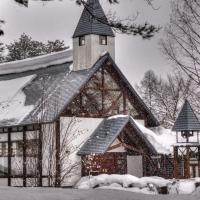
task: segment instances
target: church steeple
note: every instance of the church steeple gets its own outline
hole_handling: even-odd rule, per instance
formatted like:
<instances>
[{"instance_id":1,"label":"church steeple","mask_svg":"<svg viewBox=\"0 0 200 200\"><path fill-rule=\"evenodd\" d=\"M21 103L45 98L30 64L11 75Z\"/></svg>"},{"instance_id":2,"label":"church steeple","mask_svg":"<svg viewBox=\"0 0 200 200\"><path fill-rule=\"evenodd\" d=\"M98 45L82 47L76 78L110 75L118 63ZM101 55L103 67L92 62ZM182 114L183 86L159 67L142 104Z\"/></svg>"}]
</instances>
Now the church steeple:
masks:
<instances>
[{"instance_id":1,"label":"church steeple","mask_svg":"<svg viewBox=\"0 0 200 200\"><path fill-rule=\"evenodd\" d=\"M101 53L105 51L108 51L113 59L115 59L115 36L110 26L106 24L107 23L107 19L101 6L98 0L88 0L86 7L84 9L80 19L73 35L73 58L74 62L73 63L73 67L74 71L85 69L92 67L99 58ZM95 18L96 17L105 23L102 23Z\"/></svg>"},{"instance_id":2,"label":"church steeple","mask_svg":"<svg viewBox=\"0 0 200 200\"><path fill-rule=\"evenodd\" d=\"M104 35L109 36L115 37L115 36L110 26L107 25L103 23L101 23L96 19L91 15L93 15L101 20L106 23L107 21L107 19L101 6L99 2L99 0L88 0L86 7L84 9L78 24L75 31L73 35L73 38L90 34Z\"/></svg>"}]
</instances>

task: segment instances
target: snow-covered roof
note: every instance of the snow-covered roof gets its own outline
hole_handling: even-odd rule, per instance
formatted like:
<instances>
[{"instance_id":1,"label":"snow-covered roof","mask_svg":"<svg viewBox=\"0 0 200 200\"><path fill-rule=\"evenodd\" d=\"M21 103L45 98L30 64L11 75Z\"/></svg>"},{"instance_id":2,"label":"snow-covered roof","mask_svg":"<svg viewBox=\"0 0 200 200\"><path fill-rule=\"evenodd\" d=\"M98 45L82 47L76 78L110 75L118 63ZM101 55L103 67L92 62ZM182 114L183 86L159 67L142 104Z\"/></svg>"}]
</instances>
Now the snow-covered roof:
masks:
<instances>
[{"instance_id":1,"label":"snow-covered roof","mask_svg":"<svg viewBox=\"0 0 200 200\"><path fill-rule=\"evenodd\" d=\"M133 125L140 135L147 143L150 148L154 153L155 154L173 154L173 146L175 145L180 146L185 144L183 143L176 143L176 133L168 129L166 129L160 126L157 127L147 128L142 125L131 117L127 115L116 115L114 116L113 116L103 120L98 126L94 132L91 136L89 140L85 143L77 154L80 155L88 155L92 153L102 154L105 153L108 148L117 137L122 130L126 125L129 121ZM190 145L194 145L194 143L187 143L188 147ZM180 141L181 141L182 136L178 136ZM196 142L195 145L197 145Z\"/></svg>"},{"instance_id":2,"label":"snow-covered roof","mask_svg":"<svg viewBox=\"0 0 200 200\"><path fill-rule=\"evenodd\" d=\"M58 115L65 109L99 68L101 67L103 63L108 61L113 64L111 66L120 76L129 89L131 94L133 94L135 99L141 104L142 110L153 121L155 125L159 125L158 122L122 73L117 66L108 53L100 57L98 61L94 65L94 66L88 69L77 71L72 71L72 50L66 50L62 52L25 60L2 64L0 67L2 74L0 74L0 86L1 96L5 97L2 101L2 107L0 107L0 127L8 127L26 125L38 123L53 122ZM6 84L6 88L10 88L8 92L5 88L5 82ZM21 95L16 96L16 93ZM18 112L17 116L15 112ZM19 107L19 102L21 102ZM15 109L19 108L19 110Z\"/></svg>"},{"instance_id":3,"label":"snow-covered roof","mask_svg":"<svg viewBox=\"0 0 200 200\"><path fill-rule=\"evenodd\" d=\"M71 68L72 64L72 50L66 50L61 52L29 59L2 64L0 66L1 75L0 76L1 105L0 110L0 127L26 125L41 122L51 122L69 101L78 93L80 88L93 73L95 71L95 67L89 70L85 70L78 72L72 72Z\"/></svg>"},{"instance_id":4,"label":"snow-covered roof","mask_svg":"<svg viewBox=\"0 0 200 200\"><path fill-rule=\"evenodd\" d=\"M48 67L52 65L57 65L62 64L68 62L72 62L73 58L72 50L70 49L68 49L60 52L56 52L49 54L32 58L28 58L23 60L14 61L0 64L0 75L7 74L18 73L33 70L35 70Z\"/></svg>"},{"instance_id":5,"label":"snow-covered roof","mask_svg":"<svg viewBox=\"0 0 200 200\"><path fill-rule=\"evenodd\" d=\"M168 154L172 153L172 148L171 144L175 142L176 138L175 133L173 133L169 130L162 128L163 127L152 128L152 130L146 128L139 123L131 117L126 115L118 115L105 119L104 119L91 136L89 140L83 145L77 154L80 155L88 155L92 153L103 154L105 153L108 148L117 137L129 121L131 123L143 139L147 144L147 146L151 149L154 154ZM155 132L152 131L154 130Z\"/></svg>"}]
</instances>

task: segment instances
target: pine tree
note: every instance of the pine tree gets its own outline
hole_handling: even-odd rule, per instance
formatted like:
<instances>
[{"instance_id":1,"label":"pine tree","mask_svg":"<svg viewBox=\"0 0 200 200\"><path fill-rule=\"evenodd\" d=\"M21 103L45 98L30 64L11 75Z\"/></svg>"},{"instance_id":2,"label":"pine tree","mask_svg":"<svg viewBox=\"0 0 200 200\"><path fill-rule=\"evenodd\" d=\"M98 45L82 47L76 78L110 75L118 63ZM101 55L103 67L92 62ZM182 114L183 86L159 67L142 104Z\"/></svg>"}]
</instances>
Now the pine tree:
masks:
<instances>
[{"instance_id":1,"label":"pine tree","mask_svg":"<svg viewBox=\"0 0 200 200\"><path fill-rule=\"evenodd\" d=\"M49 39L47 45L45 46L46 50L45 49L46 53L57 52L64 50L69 48L70 47L66 47L63 40L61 41L57 39L58 40L53 41L49 41Z\"/></svg>"},{"instance_id":2,"label":"pine tree","mask_svg":"<svg viewBox=\"0 0 200 200\"><path fill-rule=\"evenodd\" d=\"M32 38L24 33L20 36L20 37L18 41L15 40L14 43L10 43L10 45L6 45L6 47L8 50L9 51L5 59L6 62L12 61L25 59L47 54L52 52L56 52L64 50L68 48L70 48L64 45L64 41L57 40L53 41L48 41L48 43L46 44L38 41L32 40Z\"/></svg>"},{"instance_id":3,"label":"pine tree","mask_svg":"<svg viewBox=\"0 0 200 200\"><path fill-rule=\"evenodd\" d=\"M0 63L4 62L4 54L3 54L5 49L4 44L0 42Z\"/></svg>"}]
</instances>

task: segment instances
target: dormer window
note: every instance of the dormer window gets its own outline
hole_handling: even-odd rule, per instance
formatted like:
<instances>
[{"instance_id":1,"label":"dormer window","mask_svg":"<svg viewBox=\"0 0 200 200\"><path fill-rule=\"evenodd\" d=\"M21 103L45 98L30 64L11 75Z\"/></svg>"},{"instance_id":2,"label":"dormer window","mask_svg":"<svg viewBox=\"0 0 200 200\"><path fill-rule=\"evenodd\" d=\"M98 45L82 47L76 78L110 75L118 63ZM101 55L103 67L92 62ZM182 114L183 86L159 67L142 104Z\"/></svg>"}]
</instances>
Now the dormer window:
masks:
<instances>
[{"instance_id":1,"label":"dormer window","mask_svg":"<svg viewBox=\"0 0 200 200\"><path fill-rule=\"evenodd\" d=\"M80 36L79 39L79 46L81 46L85 45L85 36Z\"/></svg>"},{"instance_id":2,"label":"dormer window","mask_svg":"<svg viewBox=\"0 0 200 200\"><path fill-rule=\"evenodd\" d=\"M107 45L107 36L100 35L100 45Z\"/></svg>"}]
</instances>

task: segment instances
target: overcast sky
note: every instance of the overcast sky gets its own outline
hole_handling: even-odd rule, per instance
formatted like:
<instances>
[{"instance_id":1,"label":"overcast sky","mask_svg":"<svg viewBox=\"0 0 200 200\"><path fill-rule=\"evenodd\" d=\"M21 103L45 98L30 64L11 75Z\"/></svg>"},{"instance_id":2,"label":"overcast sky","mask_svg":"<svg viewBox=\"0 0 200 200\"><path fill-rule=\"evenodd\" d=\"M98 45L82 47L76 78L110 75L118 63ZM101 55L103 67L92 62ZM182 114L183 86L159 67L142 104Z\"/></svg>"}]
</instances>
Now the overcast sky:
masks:
<instances>
[{"instance_id":1,"label":"overcast sky","mask_svg":"<svg viewBox=\"0 0 200 200\"><path fill-rule=\"evenodd\" d=\"M5 33L4 37L0 37L0 41L6 44L8 44L19 38L22 33L25 33L30 36L35 40L38 40L44 42L57 39L64 40L66 46L70 46L72 49L72 36L84 7L75 5L75 0L55 0L47 3L35 0L29 0L29 7L27 8L18 5L12 0L0 0L0 19L7 21L2 27ZM133 86L142 79L144 72L150 69L154 70L158 75L160 74L164 75L172 70L160 53L158 42L163 36L164 28L156 36L149 41L147 40L143 40L139 37L116 34L116 63L131 83ZM156 8L160 7L160 10L155 10L143 0L122 0L119 5L110 6L107 2L107 0L100 0L105 13L112 9L112 11L116 11L118 15L126 18L130 15L134 14L135 16L139 11L139 16L135 22L142 23L148 22L158 26L164 27L165 24L169 23L170 5L170 0L154 0L154 7Z\"/></svg>"}]
</instances>

